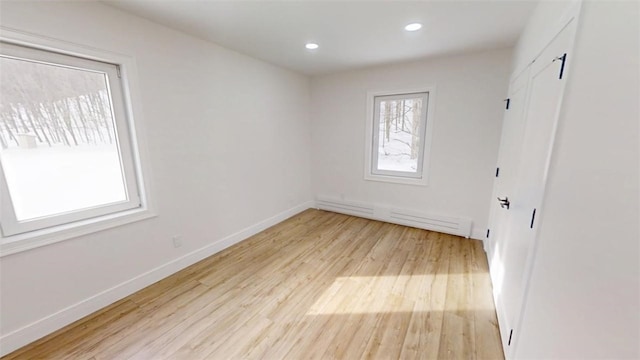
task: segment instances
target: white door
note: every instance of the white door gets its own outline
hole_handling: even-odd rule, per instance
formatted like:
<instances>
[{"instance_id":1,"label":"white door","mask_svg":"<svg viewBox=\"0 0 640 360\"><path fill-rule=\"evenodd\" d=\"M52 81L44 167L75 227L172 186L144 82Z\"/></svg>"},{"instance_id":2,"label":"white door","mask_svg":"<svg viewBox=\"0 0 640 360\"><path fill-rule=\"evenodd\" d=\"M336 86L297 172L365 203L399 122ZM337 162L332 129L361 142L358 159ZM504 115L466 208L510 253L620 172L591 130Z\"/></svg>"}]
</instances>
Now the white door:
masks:
<instances>
[{"instance_id":1,"label":"white door","mask_svg":"<svg viewBox=\"0 0 640 360\"><path fill-rule=\"evenodd\" d=\"M520 318L524 295L528 279L527 272L531 258L537 225L536 220L540 215L547 173L565 80L566 65L569 60L569 49L573 41L574 27L572 23L557 35L530 67L522 123L524 127L518 156L515 160L517 171L512 180L512 186L504 188L505 192L499 195L503 199L508 197L509 208L501 208L503 223L500 227L501 234L496 237L493 264L502 270L499 281L494 281L499 316L501 317L501 333L506 355L518 334L512 334Z\"/></svg>"},{"instance_id":2,"label":"white door","mask_svg":"<svg viewBox=\"0 0 640 360\"><path fill-rule=\"evenodd\" d=\"M527 68L511 81L508 96L508 109L505 105L505 114L502 129L493 195L490 211L490 219L488 233L488 257L498 318L503 330L507 321L502 302L503 298L501 294L504 282L504 263L505 249L507 245L507 234L510 217L510 213L506 206L499 203L497 198L510 199L515 192L515 184L518 171L518 166L525 126L525 107L530 68Z\"/></svg>"},{"instance_id":3,"label":"white door","mask_svg":"<svg viewBox=\"0 0 640 360\"><path fill-rule=\"evenodd\" d=\"M518 163L524 130L524 112L527 86L529 78L529 67L511 81L509 89L508 102L505 107L505 114L503 122L499 153L494 184L494 188L491 206L488 238L491 272L494 289L499 287L503 277L501 265L505 238L508 219L508 213L506 208L500 205L496 198L504 198L514 193L514 188L518 167Z\"/></svg>"}]
</instances>

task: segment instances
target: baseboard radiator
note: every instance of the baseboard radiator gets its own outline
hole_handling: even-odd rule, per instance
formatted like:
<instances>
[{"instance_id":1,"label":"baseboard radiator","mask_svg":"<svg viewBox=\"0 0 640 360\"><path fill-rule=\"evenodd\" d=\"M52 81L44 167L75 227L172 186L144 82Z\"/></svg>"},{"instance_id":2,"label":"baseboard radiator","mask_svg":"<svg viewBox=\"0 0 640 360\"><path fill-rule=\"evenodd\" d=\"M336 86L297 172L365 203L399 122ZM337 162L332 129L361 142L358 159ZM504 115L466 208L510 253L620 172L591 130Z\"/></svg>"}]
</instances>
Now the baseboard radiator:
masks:
<instances>
[{"instance_id":1,"label":"baseboard radiator","mask_svg":"<svg viewBox=\"0 0 640 360\"><path fill-rule=\"evenodd\" d=\"M402 225L429 230L460 236L469 238L471 234L472 221L468 219L443 216L428 214L413 210L395 208L379 204L374 204L363 202L347 200L325 196L318 196L316 200L316 206L320 209L350 215Z\"/></svg>"}]
</instances>

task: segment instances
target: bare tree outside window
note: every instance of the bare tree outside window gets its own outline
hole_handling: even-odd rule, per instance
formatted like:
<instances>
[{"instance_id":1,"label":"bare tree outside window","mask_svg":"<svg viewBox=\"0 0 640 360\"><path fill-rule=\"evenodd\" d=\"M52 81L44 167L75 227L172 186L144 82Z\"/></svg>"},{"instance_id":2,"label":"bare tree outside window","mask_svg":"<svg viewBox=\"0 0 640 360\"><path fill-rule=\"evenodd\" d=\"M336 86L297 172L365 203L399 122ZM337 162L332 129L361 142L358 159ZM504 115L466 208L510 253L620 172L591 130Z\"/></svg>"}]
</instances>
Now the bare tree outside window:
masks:
<instances>
[{"instance_id":1,"label":"bare tree outside window","mask_svg":"<svg viewBox=\"0 0 640 360\"><path fill-rule=\"evenodd\" d=\"M429 160L428 151L433 125L430 102L435 91L433 87L418 90L402 92L369 92L366 97L369 108L366 131L369 138L365 145L365 179L369 180L416 185L427 185L428 179L426 175Z\"/></svg>"},{"instance_id":2,"label":"bare tree outside window","mask_svg":"<svg viewBox=\"0 0 640 360\"><path fill-rule=\"evenodd\" d=\"M411 97L394 100L381 100L379 103L379 120L380 122L378 140L378 155L377 170L383 170L409 172L414 172L418 171L419 153L421 139L420 130L421 128L420 123L422 118L423 98L412 98Z\"/></svg>"},{"instance_id":3,"label":"bare tree outside window","mask_svg":"<svg viewBox=\"0 0 640 360\"><path fill-rule=\"evenodd\" d=\"M123 175L107 76L102 72L4 56L0 60L0 158L17 220L33 219L127 200L127 195Z\"/></svg>"}]
</instances>

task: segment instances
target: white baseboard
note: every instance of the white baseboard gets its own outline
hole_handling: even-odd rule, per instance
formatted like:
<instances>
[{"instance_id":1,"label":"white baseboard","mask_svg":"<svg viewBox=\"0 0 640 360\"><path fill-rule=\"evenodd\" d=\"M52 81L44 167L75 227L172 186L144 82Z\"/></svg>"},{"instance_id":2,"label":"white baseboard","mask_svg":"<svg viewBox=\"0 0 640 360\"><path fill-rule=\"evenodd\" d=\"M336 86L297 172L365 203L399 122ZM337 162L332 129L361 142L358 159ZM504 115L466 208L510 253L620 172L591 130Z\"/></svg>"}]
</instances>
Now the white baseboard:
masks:
<instances>
[{"instance_id":1,"label":"white baseboard","mask_svg":"<svg viewBox=\"0 0 640 360\"><path fill-rule=\"evenodd\" d=\"M472 232L470 237L473 239L483 241L483 243L486 238L486 229L476 229L475 225L474 228Z\"/></svg>"},{"instance_id":2,"label":"white baseboard","mask_svg":"<svg viewBox=\"0 0 640 360\"><path fill-rule=\"evenodd\" d=\"M307 209L315 207L315 201L308 201L255 224L208 245L155 268L131 279L43 318L0 337L0 356L3 356L15 350L47 335L63 327L111 304L189 266L276 224Z\"/></svg>"},{"instance_id":3,"label":"white baseboard","mask_svg":"<svg viewBox=\"0 0 640 360\"><path fill-rule=\"evenodd\" d=\"M419 211L409 209L397 208L386 204L372 203L342 199L330 196L318 195L316 201L318 208L326 210L381 221L450 234L469 238L473 235L471 231L473 223L472 220L462 217L455 217L424 213Z\"/></svg>"},{"instance_id":4,"label":"white baseboard","mask_svg":"<svg viewBox=\"0 0 640 360\"><path fill-rule=\"evenodd\" d=\"M485 253L489 254L489 245L487 237L486 229L477 229L474 225L474 230L473 228L472 233L471 238L477 240L482 241L482 243L483 249Z\"/></svg>"}]
</instances>

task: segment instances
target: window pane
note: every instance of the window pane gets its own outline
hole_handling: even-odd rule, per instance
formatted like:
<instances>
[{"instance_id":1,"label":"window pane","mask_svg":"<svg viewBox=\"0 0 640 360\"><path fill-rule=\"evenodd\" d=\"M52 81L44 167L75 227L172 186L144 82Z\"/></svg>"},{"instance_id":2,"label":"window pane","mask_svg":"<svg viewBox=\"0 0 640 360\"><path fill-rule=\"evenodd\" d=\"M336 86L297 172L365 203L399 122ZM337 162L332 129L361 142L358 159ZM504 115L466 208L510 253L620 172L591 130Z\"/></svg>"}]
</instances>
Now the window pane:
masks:
<instances>
[{"instance_id":1,"label":"window pane","mask_svg":"<svg viewBox=\"0 0 640 360\"><path fill-rule=\"evenodd\" d=\"M420 132L422 115L421 113L423 106L421 98L404 98L406 99L388 100L380 101L379 113L378 155L377 170L386 170L416 173L418 170L418 166L420 147Z\"/></svg>"},{"instance_id":2,"label":"window pane","mask_svg":"<svg viewBox=\"0 0 640 360\"><path fill-rule=\"evenodd\" d=\"M125 201L127 196L116 135L107 77L104 73L0 56L0 158L18 221L60 214Z\"/></svg>"}]
</instances>

